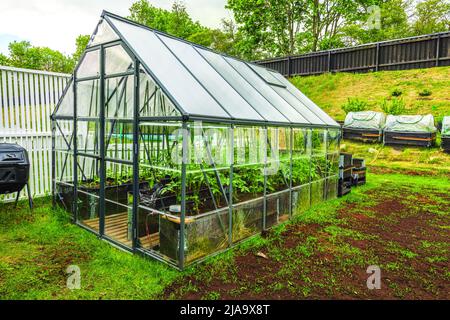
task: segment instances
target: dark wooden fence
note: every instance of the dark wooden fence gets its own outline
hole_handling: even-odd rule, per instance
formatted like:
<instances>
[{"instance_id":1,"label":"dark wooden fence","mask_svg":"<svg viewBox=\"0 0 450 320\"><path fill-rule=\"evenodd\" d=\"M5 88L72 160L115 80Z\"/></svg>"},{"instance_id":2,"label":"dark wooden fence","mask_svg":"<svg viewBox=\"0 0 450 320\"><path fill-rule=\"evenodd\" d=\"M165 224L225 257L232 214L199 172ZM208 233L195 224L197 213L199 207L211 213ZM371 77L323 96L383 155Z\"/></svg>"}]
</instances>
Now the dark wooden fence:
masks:
<instances>
[{"instance_id":1,"label":"dark wooden fence","mask_svg":"<svg viewBox=\"0 0 450 320\"><path fill-rule=\"evenodd\" d=\"M302 76L318 74L329 72L362 72L388 70L399 70L425 68L450 65L450 32L446 32L381 42L362 45L353 47L329 50L300 55L256 61L259 64L277 71L288 77L298 75Z\"/></svg>"}]
</instances>

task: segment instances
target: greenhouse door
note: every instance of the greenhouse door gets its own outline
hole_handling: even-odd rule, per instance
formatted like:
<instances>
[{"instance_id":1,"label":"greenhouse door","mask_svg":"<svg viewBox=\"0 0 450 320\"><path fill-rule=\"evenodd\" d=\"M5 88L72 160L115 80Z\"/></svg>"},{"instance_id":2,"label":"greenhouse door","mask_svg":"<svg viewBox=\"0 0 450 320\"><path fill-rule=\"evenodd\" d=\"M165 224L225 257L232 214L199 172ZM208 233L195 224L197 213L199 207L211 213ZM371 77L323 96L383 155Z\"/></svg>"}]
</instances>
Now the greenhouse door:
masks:
<instances>
[{"instance_id":1,"label":"greenhouse door","mask_svg":"<svg viewBox=\"0 0 450 320\"><path fill-rule=\"evenodd\" d=\"M102 151L104 179L103 196L104 197L101 218L105 238L128 248L133 248L134 222L133 202L135 185L134 180L134 126L135 120L134 113L135 63L120 42L103 46L102 58L103 66L102 74L103 88L103 124L103 146Z\"/></svg>"}]
</instances>

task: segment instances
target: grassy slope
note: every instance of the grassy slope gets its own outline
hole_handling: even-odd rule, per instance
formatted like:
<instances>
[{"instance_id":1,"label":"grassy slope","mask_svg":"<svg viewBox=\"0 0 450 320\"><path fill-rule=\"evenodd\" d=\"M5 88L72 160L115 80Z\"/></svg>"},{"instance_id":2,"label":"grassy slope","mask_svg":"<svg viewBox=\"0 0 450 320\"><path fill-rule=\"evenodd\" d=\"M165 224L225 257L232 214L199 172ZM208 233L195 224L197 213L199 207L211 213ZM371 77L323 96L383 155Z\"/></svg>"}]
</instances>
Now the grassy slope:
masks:
<instances>
[{"instance_id":1,"label":"grassy slope","mask_svg":"<svg viewBox=\"0 0 450 320\"><path fill-rule=\"evenodd\" d=\"M343 73L304 77L296 77L291 80L297 87L327 112L338 120L344 120L345 114L340 107L350 98L358 98L367 100L372 110L381 111L380 102L385 98L389 98L392 88L400 88L407 107L408 114L433 114L437 119L441 119L444 115L450 115L450 67L435 68L400 71L390 71L362 74ZM429 89L433 93L428 97L420 97L419 92L424 89Z\"/></svg>"}]
</instances>

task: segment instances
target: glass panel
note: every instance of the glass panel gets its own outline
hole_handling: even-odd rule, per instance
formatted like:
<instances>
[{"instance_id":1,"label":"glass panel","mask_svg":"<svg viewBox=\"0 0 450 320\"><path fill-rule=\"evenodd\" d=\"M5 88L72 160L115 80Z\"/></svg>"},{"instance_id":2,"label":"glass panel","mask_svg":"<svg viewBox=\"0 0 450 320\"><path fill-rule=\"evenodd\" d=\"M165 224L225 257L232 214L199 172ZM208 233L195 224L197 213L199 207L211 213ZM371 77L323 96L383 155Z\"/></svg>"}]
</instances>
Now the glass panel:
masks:
<instances>
[{"instance_id":1,"label":"glass panel","mask_svg":"<svg viewBox=\"0 0 450 320\"><path fill-rule=\"evenodd\" d=\"M313 154L311 160L311 180L313 181L322 179L326 177L327 175L327 157L325 153L323 154Z\"/></svg>"},{"instance_id":2,"label":"glass panel","mask_svg":"<svg viewBox=\"0 0 450 320\"><path fill-rule=\"evenodd\" d=\"M311 161L311 130L307 129L295 128L293 130L292 166L292 184L293 188L292 195L292 215L303 213L310 207L310 188L309 181L310 183Z\"/></svg>"},{"instance_id":3,"label":"glass panel","mask_svg":"<svg viewBox=\"0 0 450 320\"><path fill-rule=\"evenodd\" d=\"M264 165L266 156L267 138L267 132L265 128L257 127L243 127L239 126L234 129L234 155L233 186L233 212L232 239L234 243L244 239L257 233L262 230L264 206Z\"/></svg>"},{"instance_id":4,"label":"glass panel","mask_svg":"<svg viewBox=\"0 0 450 320\"><path fill-rule=\"evenodd\" d=\"M111 159L116 159L128 161L133 161L133 124L130 122L124 122L107 120L105 124L105 150L106 152L105 157Z\"/></svg>"},{"instance_id":5,"label":"glass panel","mask_svg":"<svg viewBox=\"0 0 450 320\"><path fill-rule=\"evenodd\" d=\"M141 68L140 77L140 109L139 107L141 117L172 117L181 116L180 112L177 110L173 104L162 91L160 87L156 85L152 78L144 71Z\"/></svg>"},{"instance_id":6,"label":"glass panel","mask_svg":"<svg viewBox=\"0 0 450 320\"><path fill-rule=\"evenodd\" d=\"M55 113L56 116L68 116L73 117L74 113L73 114L74 108L74 103L73 82L71 79L70 82L65 92L64 96L60 99L58 108Z\"/></svg>"},{"instance_id":7,"label":"glass panel","mask_svg":"<svg viewBox=\"0 0 450 320\"><path fill-rule=\"evenodd\" d=\"M55 143L54 150L60 152L69 153L73 153L73 134L74 120L56 120L55 123L56 128L55 133Z\"/></svg>"},{"instance_id":8,"label":"glass panel","mask_svg":"<svg viewBox=\"0 0 450 320\"><path fill-rule=\"evenodd\" d=\"M322 155L326 153L326 139L327 131L324 129L312 129L312 155Z\"/></svg>"},{"instance_id":9,"label":"glass panel","mask_svg":"<svg viewBox=\"0 0 450 320\"><path fill-rule=\"evenodd\" d=\"M305 185L294 187L292 193L292 215L295 216L299 214L303 213L310 208L310 195L311 189L310 191L311 185L309 184L305 184Z\"/></svg>"},{"instance_id":10,"label":"glass panel","mask_svg":"<svg viewBox=\"0 0 450 320\"><path fill-rule=\"evenodd\" d=\"M105 50L105 74L110 75L120 73L122 73L133 70L134 64L132 60L128 54L125 50L121 45L117 45L112 47L107 47Z\"/></svg>"},{"instance_id":11,"label":"glass panel","mask_svg":"<svg viewBox=\"0 0 450 320\"><path fill-rule=\"evenodd\" d=\"M186 67L202 84L231 116L238 119L263 120L255 110L228 84L196 51L192 46L181 41L159 35L159 36L170 49L182 62Z\"/></svg>"},{"instance_id":12,"label":"glass panel","mask_svg":"<svg viewBox=\"0 0 450 320\"><path fill-rule=\"evenodd\" d=\"M307 129L301 129L293 128L293 147L292 164L293 168L292 177L292 184L294 187L303 185L309 183L310 175L310 164L311 152L310 145L311 131Z\"/></svg>"},{"instance_id":13,"label":"glass panel","mask_svg":"<svg viewBox=\"0 0 450 320\"><path fill-rule=\"evenodd\" d=\"M186 178L186 216L193 216L222 208L228 206L229 200L229 178L231 159L231 154L230 127L199 122L199 123L190 124L188 129L190 135L188 156L190 160L187 165Z\"/></svg>"},{"instance_id":14,"label":"glass panel","mask_svg":"<svg viewBox=\"0 0 450 320\"><path fill-rule=\"evenodd\" d=\"M329 200L335 199L337 198L338 188L338 177L336 176L334 176L327 179L326 194L326 199Z\"/></svg>"},{"instance_id":15,"label":"glass panel","mask_svg":"<svg viewBox=\"0 0 450 320\"><path fill-rule=\"evenodd\" d=\"M187 220L185 231L186 237L185 243L186 248L185 259L186 264L189 264L206 256L227 248L228 247L229 213L228 207L218 211Z\"/></svg>"},{"instance_id":16,"label":"glass panel","mask_svg":"<svg viewBox=\"0 0 450 320\"><path fill-rule=\"evenodd\" d=\"M261 232L263 228L264 198L257 198L257 199L245 201L233 205L232 230L232 237L233 243L238 242Z\"/></svg>"},{"instance_id":17,"label":"glass panel","mask_svg":"<svg viewBox=\"0 0 450 320\"><path fill-rule=\"evenodd\" d=\"M322 180L318 180L311 183L311 204L312 206L320 203L324 201L325 197L325 189L326 179L320 179Z\"/></svg>"},{"instance_id":18,"label":"glass panel","mask_svg":"<svg viewBox=\"0 0 450 320\"><path fill-rule=\"evenodd\" d=\"M99 94L99 80L93 80L87 81L77 82L77 103L76 107L77 117L94 117L98 118L100 109L99 102L100 95Z\"/></svg>"},{"instance_id":19,"label":"glass panel","mask_svg":"<svg viewBox=\"0 0 450 320\"><path fill-rule=\"evenodd\" d=\"M100 51L98 50L93 50L95 51L90 51L85 53L85 55L81 61L76 72L76 78L79 79L88 77L92 77L99 76L100 74Z\"/></svg>"},{"instance_id":20,"label":"glass panel","mask_svg":"<svg viewBox=\"0 0 450 320\"><path fill-rule=\"evenodd\" d=\"M134 76L130 76L111 78L105 79L105 114L106 118L111 119L133 119L134 109Z\"/></svg>"},{"instance_id":21,"label":"glass panel","mask_svg":"<svg viewBox=\"0 0 450 320\"><path fill-rule=\"evenodd\" d=\"M117 27L120 32L127 40L141 58L141 62L147 66L178 103L187 113L195 115L202 115L229 118L229 116L202 87L173 55L157 37L152 31L111 18L112 23Z\"/></svg>"},{"instance_id":22,"label":"glass panel","mask_svg":"<svg viewBox=\"0 0 450 320\"><path fill-rule=\"evenodd\" d=\"M266 174L267 172L267 194L271 194L267 199L266 227L268 228L288 219L290 211L290 196L289 192L290 184L290 167L291 155L290 138L291 129L283 127L279 128L268 127L267 151L268 151Z\"/></svg>"},{"instance_id":23,"label":"glass panel","mask_svg":"<svg viewBox=\"0 0 450 320\"><path fill-rule=\"evenodd\" d=\"M106 161L106 175L105 198L105 235L129 247L132 245L132 215L133 193L133 166L121 164Z\"/></svg>"},{"instance_id":24,"label":"glass panel","mask_svg":"<svg viewBox=\"0 0 450 320\"><path fill-rule=\"evenodd\" d=\"M179 235L181 195L181 180L182 138L181 123L158 122L145 122L140 125L139 139L140 157L139 171L141 186L139 192L140 196L138 218L138 228L139 246L143 249L153 251L176 263L178 259L179 249Z\"/></svg>"},{"instance_id":25,"label":"glass panel","mask_svg":"<svg viewBox=\"0 0 450 320\"><path fill-rule=\"evenodd\" d=\"M238 72L276 108L283 114L292 122L296 123L309 124L309 122L290 105L284 100L274 91L272 87L265 82L243 62L241 62L232 58L226 57L225 58L235 69Z\"/></svg>"},{"instance_id":26,"label":"glass panel","mask_svg":"<svg viewBox=\"0 0 450 320\"><path fill-rule=\"evenodd\" d=\"M311 180L314 181L311 186L311 206L321 202L325 199L325 193L327 170L326 140L327 131L323 129L313 129L311 133L312 137L312 149L311 168L312 166L311 175Z\"/></svg>"},{"instance_id":27,"label":"glass panel","mask_svg":"<svg viewBox=\"0 0 450 320\"><path fill-rule=\"evenodd\" d=\"M340 130L330 129L327 132L327 176L334 176L339 174L339 148Z\"/></svg>"},{"instance_id":28,"label":"glass panel","mask_svg":"<svg viewBox=\"0 0 450 320\"><path fill-rule=\"evenodd\" d=\"M100 155L100 129L99 120L87 121L77 120L77 152L87 154L96 155Z\"/></svg>"},{"instance_id":29,"label":"glass panel","mask_svg":"<svg viewBox=\"0 0 450 320\"><path fill-rule=\"evenodd\" d=\"M186 264L225 248L228 246L229 218L228 205L231 197L229 192L231 155L230 127L225 125L202 123L198 122L189 124L188 162L186 176L186 214L187 218L186 231Z\"/></svg>"},{"instance_id":30,"label":"glass panel","mask_svg":"<svg viewBox=\"0 0 450 320\"><path fill-rule=\"evenodd\" d=\"M223 57L210 51L198 48L195 49L214 67L216 71L220 73L228 83L248 101L266 120L276 122L282 122L289 123L288 119L284 116L273 106L256 90L231 66L225 61Z\"/></svg>"},{"instance_id":31,"label":"glass panel","mask_svg":"<svg viewBox=\"0 0 450 320\"><path fill-rule=\"evenodd\" d=\"M295 96L306 106L313 112L323 120L327 125L339 127L339 124L320 108L312 101L298 89L288 80L278 73L271 72L271 74L281 82L286 85L287 90ZM313 123L316 124L322 124L320 123Z\"/></svg>"},{"instance_id":32,"label":"glass panel","mask_svg":"<svg viewBox=\"0 0 450 320\"><path fill-rule=\"evenodd\" d=\"M282 88L274 86L273 89L285 100L294 108L306 119L311 123L318 124L325 124L319 117L310 110L307 107L288 91L284 88Z\"/></svg>"},{"instance_id":33,"label":"glass panel","mask_svg":"<svg viewBox=\"0 0 450 320\"><path fill-rule=\"evenodd\" d=\"M98 232L99 230L99 214L100 200L99 196L100 184L99 172L100 168L100 161L89 157L77 156L78 193L78 199L77 203L78 213L78 222L79 222Z\"/></svg>"},{"instance_id":34,"label":"glass panel","mask_svg":"<svg viewBox=\"0 0 450 320\"><path fill-rule=\"evenodd\" d=\"M255 65L251 63L247 63L248 66L254 71L262 78L268 83L272 85L286 87L286 86L272 75L266 68Z\"/></svg>"},{"instance_id":35,"label":"glass panel","mask_svg":"<svg viewBox=\"0 0 450 320\"><path fill-rule=\"evenodd\" d=\"M73 195L74 191L73 184L73 170L74 166L73 149L73 120L57 120L55 122L56 128L54 136L55 175L54 179L55 185L55 194L57 203L64 209L72 214Z\"/></svg>"},{"instance_id":36,"label":"glass panel","mask_svg":"<svg viewBox=\"0 0 450 320\"><path fill-rule=\"evenodd\" d=\"M119 38L106 21L102 19L99 23L96 33L92 36L88 45L88 47L116 40L120 39Z\"/></svg>"}]
</instances>

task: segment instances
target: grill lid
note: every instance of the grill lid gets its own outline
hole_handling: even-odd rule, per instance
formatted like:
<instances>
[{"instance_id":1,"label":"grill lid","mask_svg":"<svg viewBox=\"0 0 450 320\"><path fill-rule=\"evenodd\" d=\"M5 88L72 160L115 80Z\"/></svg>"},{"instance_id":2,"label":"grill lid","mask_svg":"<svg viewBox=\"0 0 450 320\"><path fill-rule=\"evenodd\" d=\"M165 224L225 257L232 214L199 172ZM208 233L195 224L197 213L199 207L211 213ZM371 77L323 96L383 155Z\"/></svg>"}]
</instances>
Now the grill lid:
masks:
<instances>
[{"instance_id":1,"label":"grill lid","mask_svg":"<svg viewBox=\"0 0 450 320\"><path fill-rule=\"evenodd\" d=\"M16 144L14 144L0 143L0 162L11 162L24 161L24 154L26 151L24 148Z\"/></svg>"}]
</instances>

